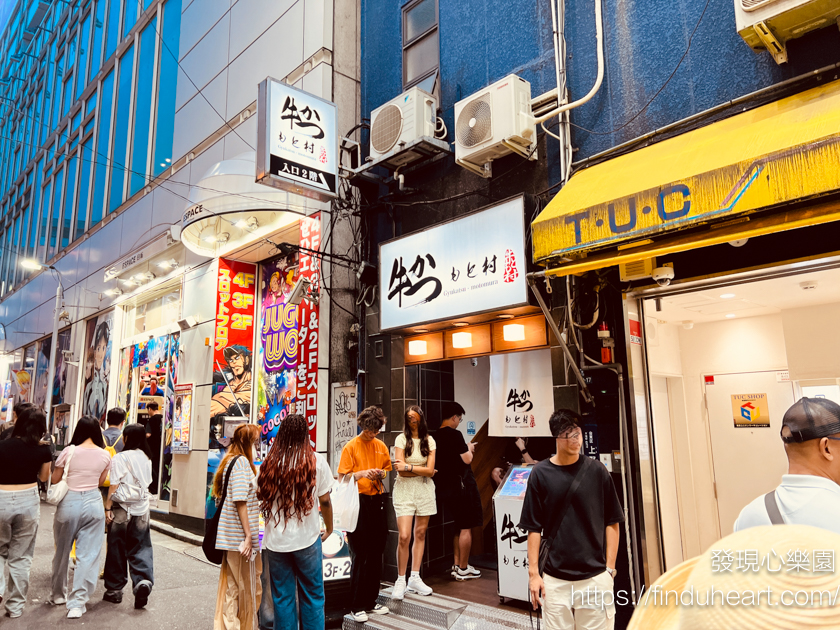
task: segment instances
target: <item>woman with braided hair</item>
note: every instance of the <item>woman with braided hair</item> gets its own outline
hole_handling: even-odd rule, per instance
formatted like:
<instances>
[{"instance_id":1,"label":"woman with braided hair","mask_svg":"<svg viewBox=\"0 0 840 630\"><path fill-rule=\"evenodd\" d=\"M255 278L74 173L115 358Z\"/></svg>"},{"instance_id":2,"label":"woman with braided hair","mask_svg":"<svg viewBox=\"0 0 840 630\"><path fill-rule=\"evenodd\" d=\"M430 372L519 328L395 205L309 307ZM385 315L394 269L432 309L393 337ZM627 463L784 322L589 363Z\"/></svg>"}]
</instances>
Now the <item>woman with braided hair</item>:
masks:
<instances>
[{"instance_id":1,"label":"woman with braided hair","mask_svg":"<svg viewBox=\"0 0 840 630\"><path fill-rule=\"evenodd\" d=\"M291 414L283 420L269 452L261 467L258 495L261 512L265 520L263 544L268 560L268 580L273 601L275 630L323 630L325 623L324 607L325 603L321 543L329 537L333 530L332 508L330 499L333 477L325 458L313 450L310 443L307 422L301 414ZM321 533L316 498L327 530Z\"/></svg>"}]
</instances>

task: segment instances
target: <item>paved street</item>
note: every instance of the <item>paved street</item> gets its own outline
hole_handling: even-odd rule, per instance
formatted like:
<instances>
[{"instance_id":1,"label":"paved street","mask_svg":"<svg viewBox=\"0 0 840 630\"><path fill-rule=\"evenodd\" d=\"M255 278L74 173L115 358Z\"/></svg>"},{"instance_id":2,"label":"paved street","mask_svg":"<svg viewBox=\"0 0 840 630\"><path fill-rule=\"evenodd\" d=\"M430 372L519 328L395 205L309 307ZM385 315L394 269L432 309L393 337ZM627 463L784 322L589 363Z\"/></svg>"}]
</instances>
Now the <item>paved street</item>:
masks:
<instances>
[{"instance_id":1,"label":"paved street","mask_svg":"<svg viewBox=\"0 0 840 630\"><path fill-rule=\"evenodd\" d=\"M53 552L53 507L42 503L41 524L38 535L28 602L22 616L17 619L0 618L0 626L4 630L29 630L76 626L125 630L141 629L146 630L164 628L168 630L212 628L213 615L219 568L204 561L200 548L153 531L155 575L155 587L145 610L134 610L130 584L125 588L123 604L116 605L101 601L104 589L101 579L92 602L87 603L87 613L79 620L66 620L66 606L50 606L44 603L48 596ZM105 551L104 546L100 565L104 567Z\"/></svg>"}]
</instances>

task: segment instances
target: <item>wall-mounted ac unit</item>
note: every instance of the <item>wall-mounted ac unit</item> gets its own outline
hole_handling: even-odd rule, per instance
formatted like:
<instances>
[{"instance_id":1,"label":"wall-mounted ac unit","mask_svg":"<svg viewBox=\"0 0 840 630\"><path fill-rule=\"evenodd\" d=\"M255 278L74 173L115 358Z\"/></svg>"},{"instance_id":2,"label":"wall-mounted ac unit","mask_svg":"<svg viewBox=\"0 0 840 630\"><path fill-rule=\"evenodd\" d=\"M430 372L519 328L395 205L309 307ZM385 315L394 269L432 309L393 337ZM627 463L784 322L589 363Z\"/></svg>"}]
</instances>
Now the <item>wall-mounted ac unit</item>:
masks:
<instances>
[{"instance_id":1,"label":"wall-mounted ac unit","mask_svg":"<svg viewBox=\"0 0 840 630\"><path fill-rule=\"evenodd\" d=\"M377 160L391 153L396 154L387 161L389 167L401 167L425 155L408 150L400 153L400 148L421 137L434 137L436 123L437 101L433 96L417 87L413 87L402 94L374 110L371 115L370 144L370 156L372 160Z\"/></svg>"},{"instance_id":2,"label":"wall-mounted ac unit","mask_svg":"<svg viewBox=\"0 0 840 630\"><path fill-rule=\"evenodd\" d=\"M785 63L787 59L786 42L799 37L811 31L836 24L840 11L840 3L835 0L735 0L736 27L743 39L756 51L768 50L778 64Z\"/></svg>"},{"instance_id":3,"label":"wall-mounted ac unit","mask_svg":"<svg viewBox=\"0 0 840 630\"><path fill-rule=\"evenodd\" d=\"M515 75L509 75L503 79L456 103L455 108L455 129L456 163L486 178L492 175L491 161L512 153L516 153L528 159L536 159L536 130L531 108L531 90L530 83Z\"/></svg>"}]
</instances>

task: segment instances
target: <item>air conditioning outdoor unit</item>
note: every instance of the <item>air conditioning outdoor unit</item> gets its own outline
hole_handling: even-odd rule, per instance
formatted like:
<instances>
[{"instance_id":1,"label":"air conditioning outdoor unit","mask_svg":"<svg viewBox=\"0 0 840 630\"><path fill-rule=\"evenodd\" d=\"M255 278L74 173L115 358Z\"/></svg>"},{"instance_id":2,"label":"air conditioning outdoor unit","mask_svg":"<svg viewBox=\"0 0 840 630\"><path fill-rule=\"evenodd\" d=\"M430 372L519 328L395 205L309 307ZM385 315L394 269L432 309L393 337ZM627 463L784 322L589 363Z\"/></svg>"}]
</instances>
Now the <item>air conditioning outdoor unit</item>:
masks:
<instances>
[{"instance_id":1,"label":"air conditioning outdoor unit","mask_svg":"<svg viewBox=\"0 0 840 630\"><path fill-rule=\"evenodd\" d=\"M400 148L421 137L434 137L436 123L437 101L433 96L417 87L413 87L402 94L374 110L371 115L370 144L370 156L372 160L377 160L390 153L397 153L387 161L389 167L400 167L424 156L410 150L399 153Z\"/></svg>"},{"instance_id":2,"label":"air conditioning outdoor unit","mask_svg":"<svg viewBox=\"0 0 840 630\"><path fill-rule=\"evenodd\" d=\"M516 153L528 159L536 159L536 130L531 108L531 90L530 83L515 75L509 75L503 79L456 103L455 108L455 143L456 163L486 178L492 176L492 161L511 153Z\"/></svg>"},{"instance_id":3,"label":"air conditioning outdoor unit","mask_svg":"<svg viewBox=\"0 0 840 630\"><path fill-rule=\"evenodd\" d=\"M834 25L840 15L840 3L835 0L735 0L736 27L743 39L756 51L768 50L778 64L787 62L786 42L799 37L811 31Z\"/></svg>"}]
</instances>

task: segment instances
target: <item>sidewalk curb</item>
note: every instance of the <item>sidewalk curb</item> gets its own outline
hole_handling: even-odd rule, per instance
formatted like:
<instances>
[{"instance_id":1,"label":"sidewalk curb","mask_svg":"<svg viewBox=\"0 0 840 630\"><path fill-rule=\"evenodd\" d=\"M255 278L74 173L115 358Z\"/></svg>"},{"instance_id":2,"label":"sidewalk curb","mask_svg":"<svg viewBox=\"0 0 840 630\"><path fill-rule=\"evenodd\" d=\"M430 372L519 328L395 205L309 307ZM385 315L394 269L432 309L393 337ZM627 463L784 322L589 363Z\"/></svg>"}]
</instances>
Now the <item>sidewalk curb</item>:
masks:
<instances>
[{"instance_id":1,"label":"sidewalk curb","mask_svg":"<svg viewBox=\"0 0 840 630\"><path fill-rule=\"evenodd\" d=\"M195 534L174 527L165 523L150 519L150 525L151 529L159 532L181 541L199 546L203 545L203 538Z\"/></svg>"}]
</instances>

